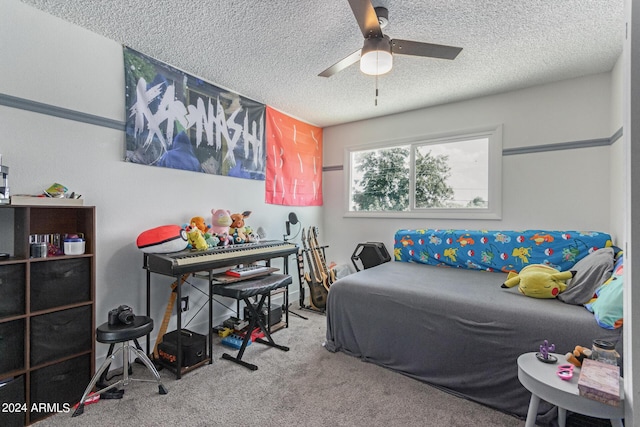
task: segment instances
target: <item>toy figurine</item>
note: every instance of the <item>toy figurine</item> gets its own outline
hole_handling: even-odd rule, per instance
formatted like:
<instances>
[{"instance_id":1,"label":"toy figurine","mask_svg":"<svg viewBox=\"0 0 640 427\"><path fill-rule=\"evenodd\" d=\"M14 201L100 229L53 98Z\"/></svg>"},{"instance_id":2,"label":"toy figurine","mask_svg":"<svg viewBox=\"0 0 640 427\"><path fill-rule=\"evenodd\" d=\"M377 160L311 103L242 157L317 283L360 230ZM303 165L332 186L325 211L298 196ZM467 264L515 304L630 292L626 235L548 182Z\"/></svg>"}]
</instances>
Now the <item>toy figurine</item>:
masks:
<instances>
[{"instance_id":1,"label":"toy figurine","mask_svg":"<svg viewBox=\"0 0 640 427\"><path fill-rule=\"evenodd\" d=\"M212 217L212 222L210 228L211 234L217 236L219 240L218 246L225 246L229 244L233 244L233 239L229 232L229 228L233 221L231 217L231 213L229 210L219 209L211 209Z\"/></svg>"},{"instance_id":2,"label":"toy figurine","mask_svg":"<svg viewBox=\"0 0 640 427\"><path fill-rule=\"evenodd\" d=\"M540 352L536 353L536 357L541 361L547 363L554 363L557 361L557 357L549 353L555 351L555 344L549 345L548 340L544 340L543 344L539 348Z\"/></svg>"},{"instance_id":3,"label":"toy figurine","mask_svg":"<svg viewBox=\"0 0 640 427\"><path fill-rule=\"evenodd\" d=\"M185 228L185 232L186 230L188 240L194 250L201 250L199 251L205 250L209 248L208 243L207 243L201 230L197 227L195 222L193 222Z\"/></svg>"},{"instance_id":4,"label":"toy figurine","mask_svg":"<svg viewBox=\"0 0 640 427\"><path fill-rule=\"evenodd\" d=\"M572 352L567 353L565 356L566 360L573 365L579 368L582 364L585 359L591 358L592 354L592 350L582 346L577 345Z\"/></svg>"}]
</instances>

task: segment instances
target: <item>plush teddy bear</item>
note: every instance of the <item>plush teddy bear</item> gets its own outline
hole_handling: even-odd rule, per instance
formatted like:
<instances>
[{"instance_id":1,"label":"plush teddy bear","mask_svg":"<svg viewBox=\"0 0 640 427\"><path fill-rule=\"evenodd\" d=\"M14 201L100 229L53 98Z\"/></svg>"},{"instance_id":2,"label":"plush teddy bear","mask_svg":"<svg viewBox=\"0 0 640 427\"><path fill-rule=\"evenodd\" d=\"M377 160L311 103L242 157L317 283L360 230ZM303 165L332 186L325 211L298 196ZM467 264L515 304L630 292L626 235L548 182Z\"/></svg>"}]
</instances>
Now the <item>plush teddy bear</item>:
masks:
<instances>
[{"instance_id":1,"label":"plush teddy bear","mask_svg":"<svg viewBox=\"0 0 640 427\"><path fill-rule=\"evenodd\" d=\"M575 272L571 271L561 272L547 265L541 264L533 264L525 266L519 273L510 272L507 279L502 285L503 288L510 288L519 284L518 289L524 295L536 298L555 298L557 295L565 290L567 286L565 281L572 278Z\"/></svg>"},{"instance_id":2,"label":"plush teddy bear","mask_svg":"<svg viewBox=\"0 0 640 427\"><path fill-rule=\"evenodd\" d=\"M592 354L591 350L585 347L577 345L572 352L567 353L565 357L567 361L577 367L581 367L582 363L583 363L584 359L590 358Z\"/></svg>"}]
</instances>

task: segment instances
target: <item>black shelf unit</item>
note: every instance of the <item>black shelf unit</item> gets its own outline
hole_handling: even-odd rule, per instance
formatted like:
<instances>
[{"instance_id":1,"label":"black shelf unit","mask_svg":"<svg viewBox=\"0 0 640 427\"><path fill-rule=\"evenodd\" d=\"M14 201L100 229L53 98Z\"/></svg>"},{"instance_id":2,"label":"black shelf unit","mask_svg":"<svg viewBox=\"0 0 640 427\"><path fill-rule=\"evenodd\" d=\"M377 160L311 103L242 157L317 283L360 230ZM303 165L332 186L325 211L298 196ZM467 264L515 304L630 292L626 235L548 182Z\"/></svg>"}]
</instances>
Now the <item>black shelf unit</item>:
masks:
<instances>
[{"instance_id":1,"label":"black shelf unit","mask_svg":"<svg viewBox=\"0 0 640 427\"><path fill-rule=\"evenodd\" d=\"M79 400L95 369L95 208L88 206L34 206L0 205L0 252L10 254L0 259L0 325L0 396L0 402L10 403L12 407L0 413L0 426L17 426L28 425L57 412L66 412ZM85 240L85 254L71 256L61 255L38 258L30 258L29 236L37 234L62 234L83 233Z\"/></svg>"}]
</instances>

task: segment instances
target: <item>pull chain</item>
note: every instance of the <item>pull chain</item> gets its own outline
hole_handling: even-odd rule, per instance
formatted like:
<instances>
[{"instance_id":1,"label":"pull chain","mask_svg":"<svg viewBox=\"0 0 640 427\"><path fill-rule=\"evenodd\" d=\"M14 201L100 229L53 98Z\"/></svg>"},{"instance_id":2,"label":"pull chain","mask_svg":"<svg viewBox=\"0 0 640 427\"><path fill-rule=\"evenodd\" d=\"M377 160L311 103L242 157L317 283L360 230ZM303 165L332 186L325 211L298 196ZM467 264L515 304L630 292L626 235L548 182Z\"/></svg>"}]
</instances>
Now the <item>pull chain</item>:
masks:
<instances>
[{"instance_id":1,"label":"pull chain","mask_svg":"<svg viewBox=\"0 0 640 427\"><path fill-rule=\"evenodd\" d=\"M379 94L378 87L378 76L376 73L375 80L375 92L374 105L377 106L378 104L378 92Z\"/></svg>"}]
</instances>

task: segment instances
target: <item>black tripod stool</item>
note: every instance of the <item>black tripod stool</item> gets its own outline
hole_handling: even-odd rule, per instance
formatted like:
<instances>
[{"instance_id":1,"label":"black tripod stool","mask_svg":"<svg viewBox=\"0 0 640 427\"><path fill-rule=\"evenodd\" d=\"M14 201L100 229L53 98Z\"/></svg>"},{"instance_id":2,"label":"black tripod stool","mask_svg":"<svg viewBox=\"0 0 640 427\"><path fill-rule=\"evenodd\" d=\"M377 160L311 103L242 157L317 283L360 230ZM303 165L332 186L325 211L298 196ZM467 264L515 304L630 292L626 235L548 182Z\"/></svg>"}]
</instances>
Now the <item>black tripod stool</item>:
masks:
<instances>
[{"instance_id":1,"label":"black tripod stool","mask_svg":"<svg viewBox=\"0 0 640 427\"><path fill-rule=\"evenodd\" d=\"M86 389L77 407L72 416L81 415L84 411L85 402L90 392L95 386L104 387L95 393L102 394L121 386L126 387L132 381L153 381L148 380L129 378L129 360L131 352L137 356L154 376L158 384L159 394L167 394L167 390L162 383L158 372L151 361L142 349L137 339L150 333L153 329L153 320L146 316L135 316L131 324L110 325L105 322L96 329L96 341L110 345L107 356L104 362L96 372ZM110 385L104 383L109 367L120 351L122 352L123 360L123 378ZM116 398L122 397L124 390L118 390ZM113 349L116 344L121 344L114 353ZM131 345L130 341L134 342L135 346Z\"/></svg>"}]
</instances>

